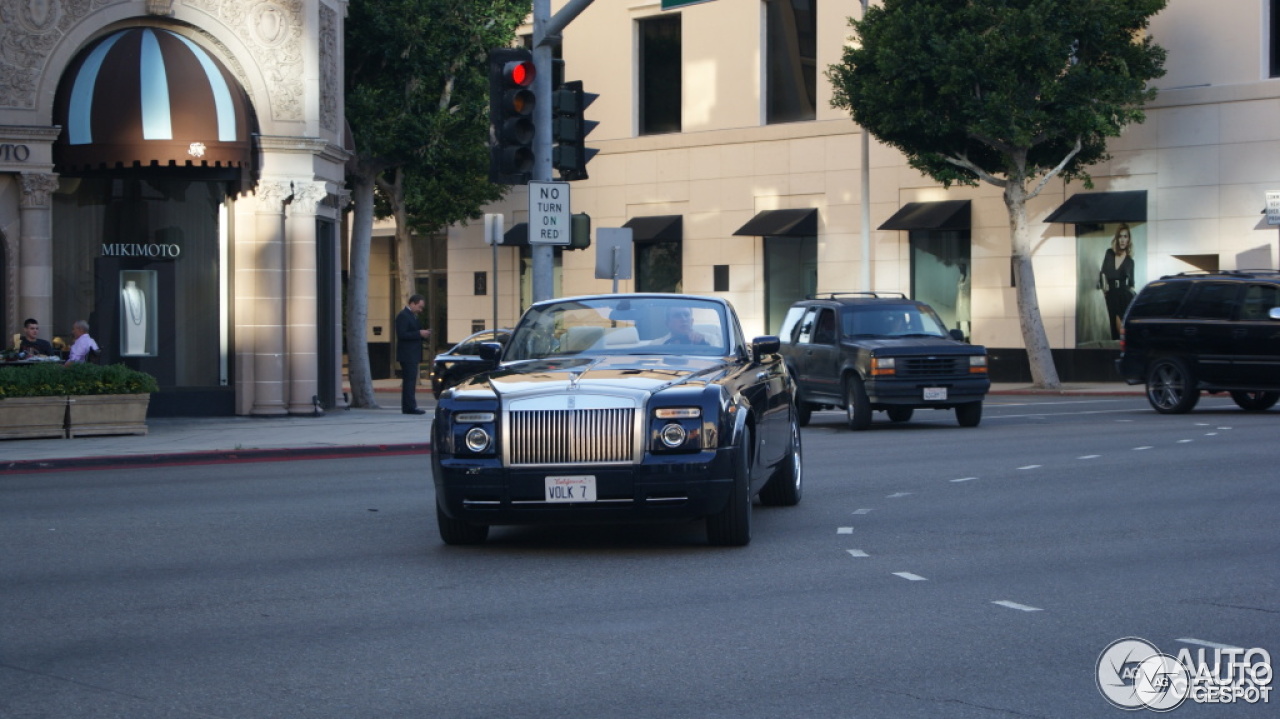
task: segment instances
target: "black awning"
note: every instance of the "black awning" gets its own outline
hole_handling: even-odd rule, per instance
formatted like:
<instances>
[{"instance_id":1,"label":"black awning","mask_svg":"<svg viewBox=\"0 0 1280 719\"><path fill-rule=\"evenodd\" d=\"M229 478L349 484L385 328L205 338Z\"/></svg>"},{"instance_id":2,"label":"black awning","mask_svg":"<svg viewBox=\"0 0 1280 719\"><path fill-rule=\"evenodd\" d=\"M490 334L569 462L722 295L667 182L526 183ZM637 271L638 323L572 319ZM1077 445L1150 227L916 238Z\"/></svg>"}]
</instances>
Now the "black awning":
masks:
<instances>
[{"instance_id":1,"label":"black awning","mask_svg":"<svg viewBox=\"0 0 1280 719\"><path fill-rule=\"evenodd\" d=\"M633 230L633 242L680 242L683 238L683 219L681 215L668 215L664 216L649 216L632 218L622 226Z\"/></svg>"},{"instance_id":2,"label":"black awning","mask_svg":"<svg viewBox=\"0 0 1280 719\"><path fill-rule=\"evenodd\" d=\"M802 209L768 210L759 213L734 233L734 235L761 236L816 237L818 228L818 209Z\"/></svg>"},{"instance_id":3,"label":"black awning","mask_svg":"<svg viewBox=\"0 0 1280 719\"><path fill-rule=\"evenodd\" d=\"M916 202L908 203L876 229L883 230L971 230L971 212L969 199L932 202Z\"/></svg>"},{"instance_id":4,"label":"black awning","mask_svg":"<svg viewBox=\"0 0 1280 719\"><path fill-rule=\"evenodd\" d=\"M1057 223L1094 224L1120 222L1145 222L1147 218L1147 192L1143 190L1133 191L1085 193L1075 194L1046 218L1044 222Z\"/></svg>"},{"instance_id":5,"label":"black awning","mask_svg":"<svg viewBox=\"0 0 1280 719\"><path fill-rule=\"evenodd\" d=\"M529 246L528 237L528 223L517 223L504 232L502 246Z\"/></svg>"}]
</instances>

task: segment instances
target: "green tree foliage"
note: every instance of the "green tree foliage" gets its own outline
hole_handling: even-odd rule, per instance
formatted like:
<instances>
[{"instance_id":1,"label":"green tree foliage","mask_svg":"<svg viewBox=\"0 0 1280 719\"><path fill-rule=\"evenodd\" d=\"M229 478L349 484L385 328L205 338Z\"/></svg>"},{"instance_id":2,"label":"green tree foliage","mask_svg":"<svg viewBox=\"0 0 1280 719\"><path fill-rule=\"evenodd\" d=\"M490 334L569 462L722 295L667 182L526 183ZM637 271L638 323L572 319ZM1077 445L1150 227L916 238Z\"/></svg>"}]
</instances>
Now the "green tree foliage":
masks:
<instances>
[{"instance_id":1,"label":"green tree foliage","mask_svg":"<svg viewBox=\"0 0 1280 719\"><path fill-rule=\"evenodd\" d=\"M349 166L354 212L345 322L353 406L374 406L365 339L367 318L368 254L374 216L394 216L397 220L397 259L403 292L412 293L414 264L410 231L433 232L459 221L477 218L484 205L501 197L504 188L488 182L488 94L486 57L490 48L510 46L515 29L531 10L527 0L351 0L346 25L346 115L357 153Z\"/></svg>"},{"instance_id":2,"label":"green tree foliage","mask_svg":"<svg viewBox=\"0 0 1280 719\"><path fill-rule=\"evenodd\" d=\"M1143 105L1156 95L1148 82L1163 75L1165 52L1144 34L1150 17L1164 8L1167 0L885 0L882 6L870 8L861 21L850 19L857 43L846 48L841 62L826 71L834 87L833 106L849 110L853 119L885 143L903 152L911 166L946 186L986 182L1002 188L1009 215L1022 331L1036 384L1050 388L1059 385L1037 304L1025 204L1056 176L1089 182L1087 167L1108 158L1106 139L1118 136L1126 125L1144 121Z\"/></svg>"}]
</instances>

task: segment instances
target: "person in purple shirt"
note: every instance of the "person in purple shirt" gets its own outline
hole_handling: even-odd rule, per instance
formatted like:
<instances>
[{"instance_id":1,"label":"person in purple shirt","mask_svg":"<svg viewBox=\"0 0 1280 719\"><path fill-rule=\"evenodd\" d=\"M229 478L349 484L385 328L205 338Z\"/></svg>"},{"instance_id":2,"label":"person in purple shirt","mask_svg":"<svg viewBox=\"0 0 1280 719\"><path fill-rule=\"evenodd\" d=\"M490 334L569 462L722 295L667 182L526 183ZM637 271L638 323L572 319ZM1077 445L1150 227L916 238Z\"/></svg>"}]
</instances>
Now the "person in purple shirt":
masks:
<instances>
[{"instance_id":1,"label":"person in purple shirt","mask_svg":"<svg viewBox=\"0 0 1280 719\"><path fill-rule=\"evenodd\" d=\"M100 350L99 346L89 334L89 324L83 320L77 320L73 325L73 334L75 338L70 350L69 358L64 365L69 367L73 364L85 362L90 352Z\"/></svg>"}]
</instances>

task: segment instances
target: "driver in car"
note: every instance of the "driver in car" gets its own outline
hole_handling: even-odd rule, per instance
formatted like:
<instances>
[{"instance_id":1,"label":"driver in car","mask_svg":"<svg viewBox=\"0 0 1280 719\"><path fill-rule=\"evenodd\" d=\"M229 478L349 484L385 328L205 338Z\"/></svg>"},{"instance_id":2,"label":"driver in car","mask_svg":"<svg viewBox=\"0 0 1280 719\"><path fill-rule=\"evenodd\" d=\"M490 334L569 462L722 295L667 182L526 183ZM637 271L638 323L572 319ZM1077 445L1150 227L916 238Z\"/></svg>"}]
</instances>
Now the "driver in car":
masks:
<instances>
[{"instance_id":1,"label":"driver in car","mask_svg":"<svg viewBox=\"0 0 1280 719\"><path fill-rule=\"evenodd\" d=\"M700 333L693 329L693 321L691 309L687 307L672 307L667 309L666 316L668 335L658 340L656 344L673 344L708 345L709 341Z\"/></svg>"}]
</instances>

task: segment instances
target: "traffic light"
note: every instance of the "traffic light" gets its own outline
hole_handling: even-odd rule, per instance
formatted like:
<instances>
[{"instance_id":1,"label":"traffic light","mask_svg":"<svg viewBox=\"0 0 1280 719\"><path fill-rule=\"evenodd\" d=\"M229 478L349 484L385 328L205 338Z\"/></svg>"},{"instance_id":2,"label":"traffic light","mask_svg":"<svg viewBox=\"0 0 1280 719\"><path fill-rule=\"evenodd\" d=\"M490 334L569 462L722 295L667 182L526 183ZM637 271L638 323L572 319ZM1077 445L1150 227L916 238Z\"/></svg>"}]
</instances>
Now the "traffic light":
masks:
<instances>
[{"instance_id":1,"label":"traffic light","mask_svg":"<svg viewBox=\"0 0 1280 719\"><path fill-rule=\"evenodd\" d=\"M599 150L584 146L585 137L600 123L584 119L584 111L599 95L584 92L582 81L569 81L562 84L553 91L552 122L552 135L555 146L552 152L552 163L562 181L588 179L586 165Z\"/></svg>"},{"instance_id":2,"label":"traffic light","mask_svg":"<svg viewBox=\"0 0 1280 719\"><path fill-rule=\"evenodd\" d=\"M591 229L591 216L585 213L579 213L571 215L571 241L567 248L571 250L588 249L591 243L590 233Z\"/></svg>"},{"instance_id":3,"label":"traffic light","mask_svg":"<svg viewBox=\"0 0 1280 719\"><path fill-rule=\"evenodd\" d=\"M534 141L535 129L533 115L536 99L532 86L536 73L530 50L517 48L492 49L488 56L488 72L490 95L490 181L499 184L525 184L529 181L534 165Z\"/></svg>"}]
</instances>

